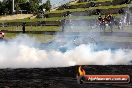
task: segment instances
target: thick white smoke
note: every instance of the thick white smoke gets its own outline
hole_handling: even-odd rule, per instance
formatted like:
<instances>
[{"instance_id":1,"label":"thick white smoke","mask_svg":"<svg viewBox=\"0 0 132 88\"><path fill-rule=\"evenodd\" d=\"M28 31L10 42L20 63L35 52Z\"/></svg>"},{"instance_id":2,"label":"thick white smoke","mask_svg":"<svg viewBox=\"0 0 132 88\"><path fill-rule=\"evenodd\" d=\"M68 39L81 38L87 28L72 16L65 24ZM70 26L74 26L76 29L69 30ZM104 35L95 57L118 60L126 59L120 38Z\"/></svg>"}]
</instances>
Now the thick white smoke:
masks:
<instances>
[{"instance_id":1,"label":"thick white smoke","mask_svg":"<svg viewBox=\"0 0 132 88\"><path fill-rule=\"evenodd\" d=\"M64 67L78 65L107 65L111 64L115 65L126 64L131 64L130 62L132 59L132 50L124 50L120 49L115 51L107 50L99 51L95 51L93 50L91 45L83 45L83 44L65 52L63 52L56 50L53 49L53 50L40 49L38 48L39 44L35 43L35 40L27 36L20 36L15 39L8 42L0 42L0 68L34 68L40 67L38 68L56 67Z\"/></svg>"}]
</instances>

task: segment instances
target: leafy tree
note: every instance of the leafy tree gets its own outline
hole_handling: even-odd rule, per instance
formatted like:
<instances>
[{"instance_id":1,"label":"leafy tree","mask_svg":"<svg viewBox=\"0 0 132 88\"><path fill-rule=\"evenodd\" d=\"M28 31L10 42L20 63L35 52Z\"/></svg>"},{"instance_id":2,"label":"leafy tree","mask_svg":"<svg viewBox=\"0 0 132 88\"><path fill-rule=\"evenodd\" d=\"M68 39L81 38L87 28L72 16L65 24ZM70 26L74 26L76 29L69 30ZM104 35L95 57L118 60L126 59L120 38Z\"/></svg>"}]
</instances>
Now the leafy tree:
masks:
<instances>
[{"instance_id":1,"label":"leafy tree","mask_svg":"<svg viewBox=\"0 0 132 88\"><path fill-rule=\"evenodd\" d=\"M19 13L19 10L21 10L20 6L17 4L15 6L16 13Z\"/></svg>"},{"instance_id":2,"label":"leafy tree","mask_svg":"<svg viewBox=\"0 0 132 88\"><path fill-rule=\"evenodd\" d=\"M46 8L46 3L43 3L43 4L39 6L39 10L42 11L44 11L42 10Z\"/></svg>"},{"instance_id":3,"label":"leafy tree","mask_svg":"<svg viewBox=\"0 0 132 88\"><path fill-rule=\"evenodd\" d=\"M17 14L19 11L20 10L26 10L24 9L23 8L21 5L22 4L24 4L28 2L30 0L14 0L15 4L15 9ZM25 8L25 5L23 5L24 6Z\"/></svg>"},{"instance_id":4,"label":"leafy tree","mask_svg":"<svg viewBox=\"0 0 132 88\"><path fill-rule=\"evenodd\" d=\"M4 8L3 14L7 13L5 14L11 14L12 12L12 0L5 0L2 2L3 6L2 8Z\"/></svg>"},{"instance_id":5,"label":"leafy tree","mask_svg":"<svg viewBox=\"0 0 132 88\"><path fill-rule=\"evenodd\" d=\"M39 4L41 0L14 0L15 3L14 6L15 4L15 9L17 14L19 11L20 10L25 10L30 13L36 13L41 10L42 11L44 9L46 9L46 11L50 11L51 7L51 5L50 0L47 0L46 3L45 3L41 5L39 5ZM12 2L13 0L3 0L3 2L0 2L0 15L5 14L12 14Z\"/></svg>"},{"instance_id":6,"label":"leafy tree","mask_svg":"<svg viewBox=\"0 0 132 88\"><path fill-rule=\"evenodd\" d=\"M30 3L28 2L24 3L23 3L19 5L22 10L28 10L26 11L30 13Z\"/></svg>"},{"instance_id":7,"label":"leafy tree","mask_svg":"<svg viewBox=\"0 0 132 88\"><path fill-rule=\"evenodd\" d=\"M16 5L15 8L16 6L16 11L21 10L19 9L24 10L25 10L29 13L34 13L38 11L39 5L39 0L15 0Z\"/></svg>"},{"instance_id":8,"label":"leafy tree","mask_svg":"<svg viewBox=\"0 0 132 88\"><path fill-rule=\"evenodd\" d=\"M50 11L51 7L51 5L50 0L47 0L45 4L44 3L46 11Z\"/></svg>"},{"instance_id":9,"label":"leafy tree","mask_svg":"<svg viewBox=\"0 0 132 88\"><path fill-rule=\"evenodd\" d=\"M14 0L15 3L25 3L29 1L30 0Z\"/></svg>"},{"instance_id":10,"label":"leafy tree","mask_svg":"<svg viewBox=\"0 0 132 88\"><path fill-rule=\"evenodd\" d=\"M3 5L1 1L0 2L0 15L2 15L3 11L3 7L4 3Z\"/></svg>"},{"instance_id":11,"label":"leafy tree","mask_svg":"<svg viewBox=\"0 0 132 88\"><path fill-rule=\"evenodd\" d=\"M39 5L39 0L29 0L30 6L29 5L30 9L29 8L30 12L36 13L37 11L38 13Z\"/></svg>"}]
</instances>

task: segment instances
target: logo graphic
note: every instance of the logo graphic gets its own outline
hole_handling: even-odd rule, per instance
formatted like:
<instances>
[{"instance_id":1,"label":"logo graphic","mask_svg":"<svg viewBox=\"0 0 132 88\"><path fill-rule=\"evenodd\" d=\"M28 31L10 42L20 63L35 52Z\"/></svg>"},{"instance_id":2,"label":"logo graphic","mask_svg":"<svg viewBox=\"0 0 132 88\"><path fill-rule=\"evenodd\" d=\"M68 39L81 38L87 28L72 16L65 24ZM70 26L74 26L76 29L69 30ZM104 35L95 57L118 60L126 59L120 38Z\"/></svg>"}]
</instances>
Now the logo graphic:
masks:
<instances>
[{"instance_id":1,"label":"logo graphic","mask_svg":"<svg viewBox=\"0 0 132 88\"><path fill-rule=\"evenodd\" d=\"M79 74L77 76L77 81L79 84L88 83L129 83L130 81L130 76L128 75L86 75L86 73L84 69L80 66L78 69Z\"/></svg>"}]
</instances>

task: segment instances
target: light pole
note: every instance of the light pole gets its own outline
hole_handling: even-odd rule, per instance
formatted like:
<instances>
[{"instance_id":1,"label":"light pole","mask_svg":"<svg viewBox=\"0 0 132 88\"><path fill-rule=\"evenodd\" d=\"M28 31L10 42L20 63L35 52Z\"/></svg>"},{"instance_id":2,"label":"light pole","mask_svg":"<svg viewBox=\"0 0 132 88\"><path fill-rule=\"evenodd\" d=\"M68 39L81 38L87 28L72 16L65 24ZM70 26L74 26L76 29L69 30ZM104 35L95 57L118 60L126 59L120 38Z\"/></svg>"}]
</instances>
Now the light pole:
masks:
<instances>
[{"instance_id":1,"label":"light pole","mask_svg":"<svg viewBox=\"0 0 132 88\"><path fill-rule=\"evenodd\" d=\"M15 12L14 7L14 0L12 0L12 12L14 13Z\"/></svg>"}]
</instances>

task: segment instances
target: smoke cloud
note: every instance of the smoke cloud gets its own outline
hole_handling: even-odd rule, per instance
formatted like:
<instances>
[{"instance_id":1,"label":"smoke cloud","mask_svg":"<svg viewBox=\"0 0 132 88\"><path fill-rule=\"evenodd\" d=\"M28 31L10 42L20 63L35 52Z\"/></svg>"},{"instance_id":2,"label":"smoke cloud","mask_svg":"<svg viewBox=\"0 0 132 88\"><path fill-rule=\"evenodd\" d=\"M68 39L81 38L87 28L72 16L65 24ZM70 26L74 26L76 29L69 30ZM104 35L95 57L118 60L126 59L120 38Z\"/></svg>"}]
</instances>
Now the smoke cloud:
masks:
<instances>
[{"instance_id":1,"label":"smoke cloud","mask_svg":"<svg viewBox=\"0 0 132 88\"><path fill-rule=\"evenodd\" d=\"M131 64L130 61L132 61L132 50L124 50L120 49L113 51L109 49L110 50L94 51L92 48L94 47L91 45L87 44L82 44L70 50L65 51L67 52L62 52L58 50L50 49L52 50L41 49L38 47L39 45L40 44L36 43L35 39L29 37L24 35L25 36L21 35L23 36L19 36L13 40L6 42L0 42L0 68L35 68L39 67L40 68L59 67L64 67L78 65L114 65Z\"/></svg>"},{"instance_id":2,"label":"smoke cloud","mask_svg":"<svg viewBox=\"0 0 132 88\"><path fill-rule=\"evenodd\" d=\"M57 34L55 39L59 42L55 43L55 41L50 42L52 43L42 44L38 43L35 39L36 38L32 38L26 35L20 35L16 37L16 38L7 42L0 42L0 68L41 68L60 67L65 67L77 65L128 65L128 64L132 65L132 50L130 49L119 49L113 50L109 49L105 50L97 50L93 48L95 48L102 47L100 46L96 46L96 41L97 43L100 39L101 35L96 35L92 34L94 30L96 31L98 30L97 27L94 22L84 23L86 22L82 20L78 21L73 21L69 19L71 21L67 22L67 21L63 23L64 28L64 32L61 34ZM81 31L91 33L86 35L88 36L82 36L85 38L77 38L84 33ZM65 33L73 33L73 34L66 36ZM73 31L77 33L77 35L74 35ZM60 38L60 35L64 35L62 36ZM67 37L69 38L64 38ZM74 42L75 44L72 43Z\"/></svg>"}]
</instances>

